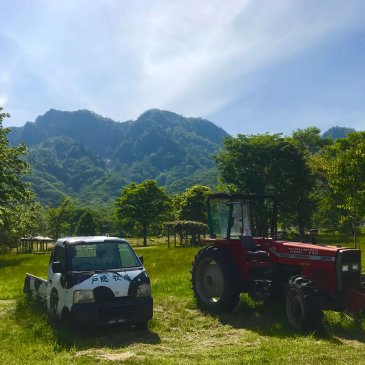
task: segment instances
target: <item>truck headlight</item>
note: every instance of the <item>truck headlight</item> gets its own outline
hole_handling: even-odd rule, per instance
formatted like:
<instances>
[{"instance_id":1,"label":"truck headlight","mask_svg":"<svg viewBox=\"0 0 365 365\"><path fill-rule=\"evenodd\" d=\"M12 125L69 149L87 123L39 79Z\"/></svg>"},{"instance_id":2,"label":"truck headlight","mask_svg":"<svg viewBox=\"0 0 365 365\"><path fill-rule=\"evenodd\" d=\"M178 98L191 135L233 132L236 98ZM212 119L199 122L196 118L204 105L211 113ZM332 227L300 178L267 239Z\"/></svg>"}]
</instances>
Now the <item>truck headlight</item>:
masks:
<instances>
[{"instance_id":1,"label":"truck headlight","mask_svg":"<svg viewBox=\"0 0 365 365\"><path fill-rule=\"evenodd\" d=\"M146 283L142 283L144 284L140 284L137 289L137 297L143 297L150 296L151 294L151 289L150 284Z\"/></svg>"},{"instance_id":2,"label":"truck headlight","mask_svg":"<svg viewBox=\"0 0 365 365\"><path fill-rule=\"evenodd\" d=\"M346 265L342 265L342 271L345 272L349 271L349 266L347 263Z\"/></svg>"},{"instance_id":3,"label":"truck headlight","mask_svg":"<svg viewBox=\"0 0 365 365\"><path fill-rule=\"evenodd\" d=\"M354 271L358 271L359 269L359 264L357 263L353 264L352 265L352 270Z\"/></svg>"},{"instance_id":4,"label":"truck headlight","mask_svg":"<svg viewBox=\"0 0 365 365\"><path fill-rule=\"evenodd\" d=\"M95 301L94 296L94 294L92 290L78 290L74 292L73 297L73 303L75 304L86 303L90 303Z\"/></svg>"}]
</instances>

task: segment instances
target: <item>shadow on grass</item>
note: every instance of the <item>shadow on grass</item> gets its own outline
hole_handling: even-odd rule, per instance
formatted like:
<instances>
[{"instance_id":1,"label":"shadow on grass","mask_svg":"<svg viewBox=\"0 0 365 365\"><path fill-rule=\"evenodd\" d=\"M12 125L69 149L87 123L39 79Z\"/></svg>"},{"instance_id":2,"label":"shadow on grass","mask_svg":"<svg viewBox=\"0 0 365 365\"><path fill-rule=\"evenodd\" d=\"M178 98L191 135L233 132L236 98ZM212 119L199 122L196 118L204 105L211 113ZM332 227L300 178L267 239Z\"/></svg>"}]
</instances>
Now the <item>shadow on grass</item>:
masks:
<instances>
[{"instance_id":1,"label":"shadow on grass","mask_svg":"<svg viewBox=\"0 0 365 365\"><path fill-rule=\"evenodd\" d=\"M77 331L70 330L53 321L48 318L44 305L34 300L30 301L20 297L17 302L15 313L18 322L28 337L37 338L45 342L55 343L55 350L60 351L72 349L79 351L104 348L122 349L134 344L147 344L152 345L162 343L159 334L153 331L153 322L150 329L144 330L127 325L123 325L116 327L95 328L81 329ZM211 315L219 320L222 324L232 326L233 328L250 330L264 336L282 338L291 338L306 337L309 333L303 333L292 328L287 321L284 305L277 301L257 302L244 295L234 312ZM311 334L315 339L327 341L340 345L347 340L352 340L365 343L365 322L357 321L342 313L326 312L323 325L317 332ZM191 302L188 306L196 307Z\"/></svg>"},{"instance_id":2,"label":"shadow on grass","mask_svg":"<svg viewBox=\"0 0 365 365\"><path fill-rule=\"evenodd\" d=\"M13 266L17 266L19 265L23 262L28 260L32 257L12 257L11 259L7 258L10 256L2 257L0 255L0 269L7 267Z\"/></svg>"},{"instance_id":3,"label":"shadow on grass","mask_svg":"<svg viewBox=\"0 0 365 365\"><path fill-rule=\"evenodd\" d=\"M285 337L291 337L297 334L297 332L291 328L287 321L284 308L278 301L255 301L245 295L235 310L231 312L222 313L216 315L222 324L231 326L234 328L240 328L250 330L266 336Z\"/></svg>"},{"instance_id":4,"label":"shadow on grass","mask_svg":"<svg viewBox=\"0 0 365 365\"><path fill-rule=\"evenodd\" d=\"M35 336L44 337L44 341L55 341L57 345L56 348L60 351L73 348L77 351L104 347L115 348L123 348L136 343L151 344L157 344L161 342L160 338L158 334L148 329L139 329L129 325L110 326L101 328L90 328L70 329L63 326L60 323L53 320L47 315L45 304L35 298L29 299L23 297L18 299L15 313L19 323L24 327L26 331L29 331L31 336Z\"/></svg>"},{"instance_id":5,"label":"shadow on grass","mask_svg":"<svg viewBox=\"0 0 365 365\"><path fill-rule=\"evenodd\" d=\"M260 335L277 337L282 338L306 336L309 335L291 327L287 320L284 303L272 300L264 301L255 301L245 295L235 310L231 312L213 315L223 324L232 326L234 328L240 328L245 329L259 333ZM319 326L318 330L312 333L314 337L322 340L326 340L341 344L341 339L348 340L354 340L365 343L365 320L357 320L343 313L325 312L323 324Z\"/></svg>"},{"instance_id":6,"label":"shadow on grass","mask_svg":"<svg viewBox=\"0 0 365 365\"><path fill-rule=\"evenodd\" d=\"M109 347L114 349L127 347L134 344L159 344L161 341L158 334L149 329L139 329L129 325L122 325L100 328L93 328L73 330L61 327L60 323L51 322L50 322L54 334L59 345L63 348L69 349L74 348L77 350L85 350L95 348Z\"/></svg>"}]
</instances>

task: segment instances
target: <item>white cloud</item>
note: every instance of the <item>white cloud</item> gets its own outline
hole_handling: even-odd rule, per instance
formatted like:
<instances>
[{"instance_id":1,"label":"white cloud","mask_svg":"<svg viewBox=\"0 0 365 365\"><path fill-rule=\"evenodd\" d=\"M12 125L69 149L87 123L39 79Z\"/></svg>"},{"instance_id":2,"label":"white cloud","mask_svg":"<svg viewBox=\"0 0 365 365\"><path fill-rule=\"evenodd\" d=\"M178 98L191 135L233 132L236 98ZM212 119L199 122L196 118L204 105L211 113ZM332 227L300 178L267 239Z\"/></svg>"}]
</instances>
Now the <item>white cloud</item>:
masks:
<instances>
[{"instance_id":1,"label":"white cloud","mask_svg":"<svg viewBox=\"0 0 365 365\"><path fill-rule=\"evenodd\" d=\"M20 7L6 8L6 20L0 27L0 40L5 39L8 46L3 51L8 55L0 61L0 69L7 69L12 78L6 89L12 114L20 123L30 119L52 107L68 110L83 108L88 108L118 120L134 119L146 109L156 107L168 109L187 115L205 116L220 110L257 86L262 81L259 76L253 77L262 69L321 43L347 29L364 23L364 7L360 1L323 1L315 4L311 2L282 0L272 1L205 0L169 1L115 1L111 0L87 1L47 1L19 1ZM0 72L0 84L4 74Z\"/></svg>"}]
</instances>

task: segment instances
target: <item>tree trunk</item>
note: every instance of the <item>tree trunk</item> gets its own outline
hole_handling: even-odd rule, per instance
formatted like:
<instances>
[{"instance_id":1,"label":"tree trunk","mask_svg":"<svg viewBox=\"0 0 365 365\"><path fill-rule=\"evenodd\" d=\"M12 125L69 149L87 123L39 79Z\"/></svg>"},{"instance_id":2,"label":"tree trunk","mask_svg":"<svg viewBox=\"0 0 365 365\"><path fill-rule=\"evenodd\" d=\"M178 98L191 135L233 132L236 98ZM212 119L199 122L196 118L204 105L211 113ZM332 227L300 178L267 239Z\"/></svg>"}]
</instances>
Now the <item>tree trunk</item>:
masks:
<instances>
[{"instance_id":1,"label":"tree trunk","mask_svg":"<svg viewBox=\"0 0 365 365\"><path fill-rule=\"evenodd\" d=\"M143 246L146 247L147 245L147 228L145 225L143 228Z\"/></svg>"},{"instance_id":2,"label":"tree trunk","mask_svg":"<svg viewBox=\"0 0 365 365\"><path fill-rule=\"evenodd\" d=\"M303 223L303 214L301 205L302 201L302 196L298 201L297 205L298 217L298 227L300 239L301 242L305 242L305 235Z\"/></svg>"},{"instance_id":3,"label":"tree trunk","mask_svg":"<svg viewBox=\"0 0 365 365\"><path fill-rule=\"evenodd\" d=\"M354 245L355 249L360 248L357 246L359 246L358 244L357 223L355 220L353 224L354 228Z\"/></svg>"}]
</instances>

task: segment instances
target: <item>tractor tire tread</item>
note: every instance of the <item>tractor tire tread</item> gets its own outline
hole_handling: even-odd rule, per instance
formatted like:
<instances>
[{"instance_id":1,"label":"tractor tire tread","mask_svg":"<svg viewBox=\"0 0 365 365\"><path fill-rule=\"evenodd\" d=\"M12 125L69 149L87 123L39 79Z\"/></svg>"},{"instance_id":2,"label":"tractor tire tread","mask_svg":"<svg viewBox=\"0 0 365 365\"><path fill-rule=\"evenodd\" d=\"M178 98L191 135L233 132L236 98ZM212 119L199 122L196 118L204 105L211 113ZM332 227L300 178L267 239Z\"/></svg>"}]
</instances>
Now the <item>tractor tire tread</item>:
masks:
<instances>
[{"instance_id":1,"label":"tractor tire tread","mask_svg":"<svg viewBox=\"0 0 365 365\"><path fill-rule=\"evenodd\" d=\"M222 312L231 311L235 308L239 301L240 292L239 285L239 274L234 263L232 258L226 250L213 246L206 246L197 253L192 264L191 274L191 287L193 291L199 307L212 312ZM207 304L201 299L197 290L194 278L195 276L197 267L200 261L210 256L221 267L225 281L225 287L223 296L219 301L213 304Z\"/></svg>"},{"instance_id":2,"label":"tractor tire tread","mask_svg":"<svg viewBox=\"0 0 365 365\"><path fill-rule=\"evenodd\" d=\"M305 318L301 326L301 329L306 332L315 331L321 326L323 317L322 305L320 295L319 289L315 287L314 283L310 280L305 277L301 276L295 276L290 279L289 282L288 288L294 287L300 290L303 296L304 305L305 311Z\"/></svg>"}]
</instances>

